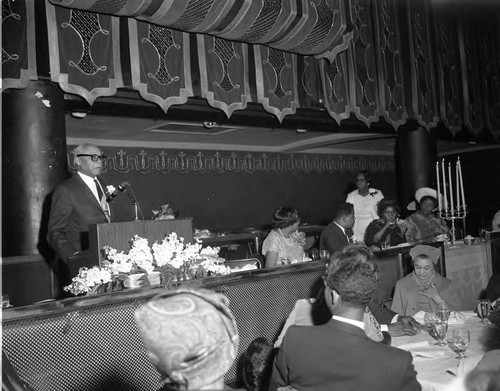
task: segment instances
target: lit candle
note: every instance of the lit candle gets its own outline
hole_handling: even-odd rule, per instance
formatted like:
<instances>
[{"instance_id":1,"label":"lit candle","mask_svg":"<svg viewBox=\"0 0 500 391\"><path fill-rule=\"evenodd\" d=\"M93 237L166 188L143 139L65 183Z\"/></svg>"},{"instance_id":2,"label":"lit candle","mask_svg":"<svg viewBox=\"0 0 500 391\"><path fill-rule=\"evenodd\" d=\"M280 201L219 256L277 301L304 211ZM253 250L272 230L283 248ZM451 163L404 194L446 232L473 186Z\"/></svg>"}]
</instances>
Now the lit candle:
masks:
<instances>
[{"instance_id":1,"label":"lit candle","mask_svg":"<svg viewBox=\"0 0 500 391\"><path fill-rule=\"evenodd\" d=\"M446 184L445 165L444 159L443 157L441 166L442 172L443 184L444 202L444 208L446 214L447 212L448 206L447 195Z\"/></svg>"},{"instance_id":2,"label":"lit candle","mask_svg":"<svg viewBox=\"0 0 500 391\"><path fill-rule=\"evenodd\" d=\"M452 216L454 213L454 206L453 189L453 185L451 173L451 162L449 162L448 167L448 174L449 184L450 202L450 212Z\"/></svg>"},{"instance_id":3,"label":"lit candle","mask_svg":"<svg viewBox=\"0 0 500 391\"><path fill-rule=\"evenodd\" d=\"M442 201L440 195L440 184L439 165L439 161L437 161L436 164L436 173L437 189L438 205L438 209L439 213L441 213L442 205Z\"/></svg>"},{"instance_id":4,"label":"lit candle","mask_svg":"<svg viewBox=\"0 0 500 391\"><path fill-rule=\"evenodd\" d=\"M460 210L461 205L460 201L460 197L459 188L460 188L459 184L460 180L459 177L458 164L458 160L455 165L455 169L456 187L456 204L457 214Z\"/></svg>"},{"instance_id":5,"label":"lit candle","mask_svg":"<svg viewBox=\"0 0 500 391\"><path fill-rule=\"evenodd\" d=\"M466 205L464 191L462 174L460 158L458 158L458 169L460 180L461 199L463 209L464 213L466 209Z\"/></svg>"}]
</instances>

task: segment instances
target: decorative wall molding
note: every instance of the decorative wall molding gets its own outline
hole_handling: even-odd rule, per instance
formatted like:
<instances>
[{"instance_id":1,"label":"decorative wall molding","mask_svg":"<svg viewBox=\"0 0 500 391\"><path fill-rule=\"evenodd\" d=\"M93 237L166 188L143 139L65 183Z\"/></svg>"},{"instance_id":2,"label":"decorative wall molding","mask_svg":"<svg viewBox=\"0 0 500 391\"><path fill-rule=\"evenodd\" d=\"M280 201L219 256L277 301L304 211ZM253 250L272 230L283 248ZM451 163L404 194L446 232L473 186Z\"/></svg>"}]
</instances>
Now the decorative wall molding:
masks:
<instances>
[{"instance_id":1,"label":"decorative wall molding","mask_svg":"<svg viewBox=\"0 0 500 391\"><path fill-rule=\"evenodd\" d=\"M203 174L215 173L220 174L315 174L353 173L362 170L367 170L373 173L393 173L395 169L394 159L390 157L381 157L346 155L290 154L256 153L210 151L149 149L127 148L116 148L112 150L106 149L105 171L110 171L122 174L137 172L145 175L155 173L169 174L168 173L188 174L192 173ZM74 169L72 153L68 153L68 160L70 167Z\"/></svg>"}]
</instances>

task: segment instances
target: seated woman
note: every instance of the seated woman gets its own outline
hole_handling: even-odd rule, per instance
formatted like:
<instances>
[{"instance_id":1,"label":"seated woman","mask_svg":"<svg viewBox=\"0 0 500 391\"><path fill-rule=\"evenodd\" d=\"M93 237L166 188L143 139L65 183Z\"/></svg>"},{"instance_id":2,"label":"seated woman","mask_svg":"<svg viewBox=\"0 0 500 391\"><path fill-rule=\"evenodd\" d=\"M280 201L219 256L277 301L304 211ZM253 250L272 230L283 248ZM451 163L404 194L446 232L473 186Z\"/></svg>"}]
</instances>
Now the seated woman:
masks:
<instances>
[{"instance_id":1,"label":"seated woman","mask_svg":"<svg viewBox=\"0 0 500 391\"><path fill-rule=\"evenodd\" d=\"M410 251L414 269L411 273L399 280L396 284L391 310L405 316L412 316L421 311L432 311L437 310L439 306L446 305L452 310L458 309L453 298L452 284L450 280L442 276L434 269L440 255L440 249L431 246L423 245L415 245Z\"/></svg>"},{"instance_id":2,"label":"seated woman","mask_svg":"<svg viewBox=\"0 0 500 391\"><path fill-rule=\"evenodd\" d=\"M433 241L437 236L445 234L448 235L449 231L445 221L439 217L435 216L434 211L438 205L437 197L438 197L436 190L426 187L421 187L415 193L415 198L418 204L416 212L407 217L404 222L403 227L407 241L412 244Z\"/></svg>"},{"instance_id":3,"label":"seated woman","mask_svg":"<svg viewBox=\"0 0 500 391\"><path fill-rule=\"evenodd\" d=\"M273 219L274 229L270 231L263 243L262 249L262 253L266 258L265 267L270 267L284 265L303 261L305 253L304 248L306 242L304 233L298 232L298 227L300 223L300 219L298 213L294 208L288 207L281 207L273 213Z\"/></svg>"},{"instance_id":4,"label":"seated woman","mask_svg":"<svg viewBox=\"0 0 500 391\"><path fill-rule=\"evenodd\" d=\"M383 198L377 205L377 211L379 218L371 222L368 226L365 233L364 242L368 246L374 251L378 250L384 247L383 242L388 246L394 246L406 242L405 236L397 223L397 218L400 212L399 208L393 200Z\"/></svg>"}]
</instances>

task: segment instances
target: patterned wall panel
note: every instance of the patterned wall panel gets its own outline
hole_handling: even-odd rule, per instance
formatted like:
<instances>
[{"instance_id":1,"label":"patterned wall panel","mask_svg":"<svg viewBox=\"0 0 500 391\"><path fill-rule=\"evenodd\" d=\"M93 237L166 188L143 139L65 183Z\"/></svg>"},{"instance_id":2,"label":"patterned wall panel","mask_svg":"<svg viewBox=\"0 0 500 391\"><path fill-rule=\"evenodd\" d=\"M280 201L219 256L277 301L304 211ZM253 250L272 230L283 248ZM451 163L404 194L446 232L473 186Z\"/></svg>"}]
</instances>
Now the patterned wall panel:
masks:
<instances>
[{"instance_id":1,"label":"patterned wall panel","mask_svg":"<svg viewBox=\"0 0 500 391\"><path fill-rule=\"evenodd\" d=\"M46 7L49 42L51 80L58 83L65 92L75 93L84 97L91 105L98 96L109 96L115 94L117 89L124 86L121 71L120 40L119 21L117 17L52 6L47 2Z\"/></svg>"},{"instance_id":2,"label":"patterned wall panel","mask_svg":"<svg viewBox=\"0 0 500 391\"><path fill-rule=\"evenodd\" d=\"M186 174L195 173L202 174L206 173L231 174L280 174L289 173L293 174L352 173L362 170L367 170L373 173L382 173L395 172L394 161L391 157L342 155L287 154L247 153L208 151L187 151L155 149L113 148L114 152L106 150L107 158L104 163L105 171L112 171L122 174L136 172L144 175L156 172L164 174L173 173ZM75 170L71 152L68 152L68 164L71 169Z\"/></svg>"},{"instance_id":3,"label":"patterned wall panel","mask_svg":"<svg viewBox=\"0 0 500 391\"><path fill-rule=\"evenodd\" d=\"M2 0L2 87L6 89L9 88L24 88L28 85L29 81L37 79L36 57L35 26L34 20L35 16L34 2L27 2L8 0Z\"/></svg>"},{"instance_id":4,"label":"patterned wall panel","mask_svg":"<svg viewBox=\"0 0 500 391\"><path fill-rule=\"evenodd\" d=\"M354 28L354 37L348 49L349 81L349 93L351 109L361 121L368 125L378 119L379 113L378 79L376 65L375 40L373 32L373 4L371 0L351 0L351 16Z\"/></svg>"},{"instance_id":5,"label":"patterned wall panel","mask_svg":"<svg viewBox=\"0 0 500 391\"><path fill-rule=\"evenodd\" d=\"M399 25L398 8L399 0L382 0L373 2L377 49L376 53L378 61L379 90L380 100L380 113L384 116L385 120L396 128L405 122L408 116L404 99L403 61L401 47L401 33Z\"/></svg>"},{"instance_id":6,"label":"patterned wall panel","mask_svg":"<svg viewBox=\"0 0 500 391\"><path fill-rule=\"evenodd\" d=\"M222 39L207 35L197 35L199 67L200 71L202 95L211 106L221 109L225 113L227 117L230 117L234 110L240 110L247 107L247 102L251 101L248 74L248 45L241 43Z\"/></svg>"},{"instance_id":7,"label":"patterned wall panel","mask_svg":"<svg viewBox=\"0 0 500 391\"><path fill-rule=\"evenodd\" d=\"M189 34L154 25L129 19L129 29L130 55L133 60L131 66L131 72L133 88L137 90L145 100L151 101L157 104L166 112L171 105L186 103L188 97L194 96L191 82Z\"/></svg>"},{"instance_id":8,"label":"patterned wall panel","mask_svg":"<svg viewBox=\"0 0 500 391\"><path fill-rule=\"evenodd\" d=\"M437 52L436 63L438 79L439 105L439 110L441 119L449 129L455 132L460 130L464 122L463 117L463 90L461 81L462 73L462 65L460 59L459 39L457 22L457 18L451 18L448 11L446 12L442 9L434 9L433 26L434 32L436 39L436 48Z\"/></svg>"},{"instance_id":9,"label":"patterned wall panel","mask_svg":"<svg viewBox=\"0 0 500 391\"><path fill-rule=\"evenodd\" d=\"M430 25L430 21L429 0L407 0L407 17L409 29L410 40L409 44L410 48L411 80L412 97L411 108L412 110L411 117L416 119L425 127L429 129L437 124L438 118L437 100L434 69L434 60L435 56L432 50L432 39Z\"/></svg>"}]
</instances>

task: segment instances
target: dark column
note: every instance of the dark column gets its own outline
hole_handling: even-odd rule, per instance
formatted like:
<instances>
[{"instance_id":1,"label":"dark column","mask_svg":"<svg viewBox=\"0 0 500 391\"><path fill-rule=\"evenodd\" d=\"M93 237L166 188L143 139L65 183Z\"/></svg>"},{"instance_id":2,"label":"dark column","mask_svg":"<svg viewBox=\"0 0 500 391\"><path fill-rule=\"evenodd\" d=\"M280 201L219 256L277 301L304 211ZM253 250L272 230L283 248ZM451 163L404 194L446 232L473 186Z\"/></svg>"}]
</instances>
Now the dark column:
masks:
<instances>
[{"instance_id":1,"label":"dark column","mask_svg":"<svg viewBox=\"0 0 500 391\"><path fill-rule=\"evenodd\" d=\"M49 247L45 239L50 199L54 186L67 177L66 162L66 144L64 102L63 93L57 84L44 81L32 81L27 88L18 90L10 89L3 92L2 101L2 234L3 256L27 255L40 253L44 256Z\"/></svg>"},{"instance_id":2,"label":"dark column","mask_svg":"<svg viewBox=\"0 0 500 391\"><path fill-rule=\"evenodd\" d=\"M435 162L437 158L436 145L435 140L426 129L416 124L407 124L399 128L396 145L396 168L398 183L398 191L401 202L402 210L405 211L408 203L414 199L415 190L424 186L435 188L436 184L435 171Z\"/></svg>"}]
</instances>

